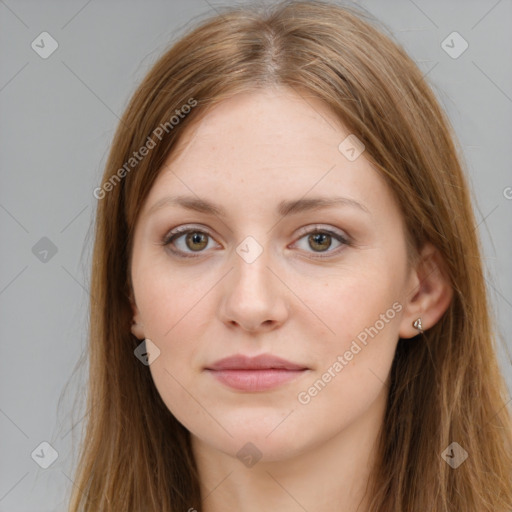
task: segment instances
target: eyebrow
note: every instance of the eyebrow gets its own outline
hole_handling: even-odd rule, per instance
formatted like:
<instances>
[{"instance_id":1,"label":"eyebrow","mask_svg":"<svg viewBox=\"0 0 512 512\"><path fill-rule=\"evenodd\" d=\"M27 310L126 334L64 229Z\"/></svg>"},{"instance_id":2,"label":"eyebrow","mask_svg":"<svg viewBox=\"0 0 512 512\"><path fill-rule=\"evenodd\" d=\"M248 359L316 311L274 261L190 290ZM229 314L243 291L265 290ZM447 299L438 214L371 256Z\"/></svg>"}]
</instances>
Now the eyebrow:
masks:
<instances>
[{"instance_id":1,"label":"eyebrow","mask_svg":"<svg viewBox=\"0 0 512 512\"><path fill-rule=\"evenodd\" d=\"M345 206L354 207L366 213L371 215L367 207L361 203L349 198L336 196L330 197L318 197L304 198L293 200L284 200L279 203L277 209L277 213L283 217L304 212L338 206ZM149 215L162 208L168 206L180 206L189 210L225 218L227 217L227 213L224 208L208 201L194 196L168 196L161 199L151 206L147 213Z\"/></svg>"}]
</instances>

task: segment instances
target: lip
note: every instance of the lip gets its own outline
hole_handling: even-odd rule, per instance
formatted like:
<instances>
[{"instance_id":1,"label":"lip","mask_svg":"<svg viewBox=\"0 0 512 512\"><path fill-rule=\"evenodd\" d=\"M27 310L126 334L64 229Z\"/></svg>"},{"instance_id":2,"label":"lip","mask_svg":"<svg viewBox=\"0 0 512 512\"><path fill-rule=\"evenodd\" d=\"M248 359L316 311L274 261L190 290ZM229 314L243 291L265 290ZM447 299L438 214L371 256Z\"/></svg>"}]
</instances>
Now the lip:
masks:
<instances>
[{"instance_id":1,"label":"lip","mask_svg":"<svg viewBox=\"0 0 512 512\"><path fill-rule=\"evenodd\" d=\"M306 366L294 363L270 354L263 354L253 357L249 357L242 354L239 354L221 359L212 364L207 366L206 369L211 370L266 370L270 369L293 370L301 370L308 369Z\"/></svg>"},{"instance_id":2,"label":"lip","mask_svg":"<svg viewBox=\"0 0 512 512\"><path fill-rule=\"evenodd\" d=\"M254 357L249 357L240 354L225 358L205 367L205 371L209 373L220 382L232 388L243 391L250 391L255 392L268 390L295 379L309 370L309 368L269 354L264 354Z\"/></svg>"}]
</instances>

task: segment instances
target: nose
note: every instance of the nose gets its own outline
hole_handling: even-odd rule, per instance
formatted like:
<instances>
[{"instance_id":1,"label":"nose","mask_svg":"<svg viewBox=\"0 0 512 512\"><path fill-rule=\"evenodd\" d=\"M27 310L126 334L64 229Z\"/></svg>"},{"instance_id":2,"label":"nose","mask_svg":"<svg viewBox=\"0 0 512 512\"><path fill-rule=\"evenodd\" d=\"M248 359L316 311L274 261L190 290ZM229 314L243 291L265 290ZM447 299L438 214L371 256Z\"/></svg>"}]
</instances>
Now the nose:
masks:
<instances>
[{"instance_id":1,"label":"nose","mask_svg":"<svg viewBox=\"0 0 512 512\"><path fill-rule=\"evenodd\" d=\"M233 256L234 268L223 281L222 290L222 299L220 303L219 313L223 322L232 326L237 326L249 332L266 331L273 330L284 323L289 313L289 305L287 301L288 289L279 276L279 272L273 268L271 260L268 256L269 251L265 249L254 261L248 262L236 252Z\"/></svg>"}]
</instances>

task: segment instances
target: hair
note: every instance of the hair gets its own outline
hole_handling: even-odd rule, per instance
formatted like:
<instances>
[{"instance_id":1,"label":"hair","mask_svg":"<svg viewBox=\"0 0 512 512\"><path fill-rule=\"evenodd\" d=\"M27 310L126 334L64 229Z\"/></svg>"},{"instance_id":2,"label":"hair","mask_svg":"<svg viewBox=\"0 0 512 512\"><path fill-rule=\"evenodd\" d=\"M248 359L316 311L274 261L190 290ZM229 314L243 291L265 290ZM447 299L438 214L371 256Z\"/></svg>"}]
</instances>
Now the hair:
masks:
<instances>
[{"instance_id":1,"label":"hair","mask_svg":"<svg viewBox=\"0 0 512 512\"><path fill-rule=\"evenodd\" d=\"M496 335L487 295L479 240L460 148L449 121L419 68L392 36L363 10L323 1L289 1L266 5L226 7L189 30L158 59L132 96L116 131L102 180L102 197L98 199L91 283L87 415L70 504L70 511L202 511L199 477L187 429L177 421L159 396L148 369L133 354L140 341L131 332L132 320L130 266L134 229L140 210L162 166L192 122L198 122L216 104L236 94L279 86L319 98L365 146L365 157L386 180L403 214L411 254L416 256L427 241L440 251L454 296L438 324L411 340L399 339L391 370L389 394L374 467L367 487L371 512L408 512L415 510L438 512L507 512L512 510L512 429L510 413L506 406L507 388L496 358ZM470 455L456 470L443 461L441 453L456 440ZM133 154L152 144L145 157L132 161ZM184 114L176 124L169 122L179 108Z\"/></svg>"}]
</instances>

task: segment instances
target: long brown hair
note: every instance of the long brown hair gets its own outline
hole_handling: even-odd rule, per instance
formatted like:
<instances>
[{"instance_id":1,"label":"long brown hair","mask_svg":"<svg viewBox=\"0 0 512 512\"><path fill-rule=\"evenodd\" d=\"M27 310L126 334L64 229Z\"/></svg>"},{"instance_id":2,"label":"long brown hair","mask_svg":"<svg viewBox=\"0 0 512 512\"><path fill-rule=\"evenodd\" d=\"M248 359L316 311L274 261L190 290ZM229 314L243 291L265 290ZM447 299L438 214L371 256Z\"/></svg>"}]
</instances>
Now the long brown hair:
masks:
<instances>
[{"instance_id":1,"label":"long brown hair","mask_svg":"<svg viewBox=\"0 0 512 512\"><path fill-rule=\"evenodd\" d=\"M418 67L395 40L364 11L319 1L280 2L269 7L253 6L224 8L176 42L155 64L136 91L118 126L100 188L95 193L98 199L91 285L89 358L88 411L69 511L201 511L200 484L187 430L171 414L157 392L148 369L133 354L140 342L130 332L132 317L129 271L134 227L144 201L162 165L190 123L201 118L212 106L237 93L279 84L317 96L365 144L365 156L387 180L404 214L408 239L415 252L429 241L441 252L454 293L449 308L437 324L413 340L399 340L391 371L388 403L376 463L368 488L371 512L431 511L436 512L507 512L512 510L512 429L510 413L506 405L507 389L496 359L496 338L489 310L478 237L468 184L462 170L463 156L450 124ZM440 454L455 441L470 455L456 470L449 466ZM145 157L131 161L144 145L147 149ZM183 115L171 122L177 108Z\"/></svg>"}]
</instances>

